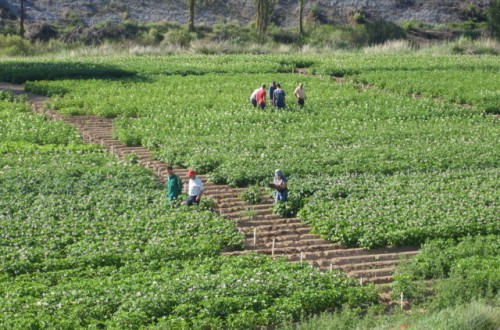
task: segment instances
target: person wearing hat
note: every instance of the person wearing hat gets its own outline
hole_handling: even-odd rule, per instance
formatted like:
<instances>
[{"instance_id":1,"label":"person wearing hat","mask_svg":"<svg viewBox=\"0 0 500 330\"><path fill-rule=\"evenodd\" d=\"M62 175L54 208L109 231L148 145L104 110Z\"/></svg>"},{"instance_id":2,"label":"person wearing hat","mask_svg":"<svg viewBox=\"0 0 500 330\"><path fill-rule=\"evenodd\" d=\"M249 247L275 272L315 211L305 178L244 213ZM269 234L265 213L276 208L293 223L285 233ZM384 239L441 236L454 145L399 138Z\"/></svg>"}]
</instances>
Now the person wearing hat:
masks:
<instances>
[{"instance_id":1,"label":"person wearing hat","mask_svg":"<svg viewBox=\"0 0 500 330\"><path fill-rule=\"evenodd\" d=\"M194 204L199 205L204 189L203 183L202 182L200 178L196 175L196 171L194 170L190 170L186 173L189 179L188 188L188 196L187 200L185 204L189 206L193 205Z\"/></svg>"},{"instance_id":2,"label":"person wearing hat","mask_svg":"<svg viewBox=\"0 0 500 330\"><path fill-rule=\"evenodd\" d=\"M177 200L179 194L181 193L182 189L182 182L179 176L173 172L173 167L169 165L167 167L168 176L167 183L167 193L168 199L169 201L173 201Z\"/></svg>"},{"instance_id":3,"label":"person wearing hat","mask_svg":"<svg viewBox=\"0 0 500 330\"><path fill-rule=\"evenodd\" d=\"M275 202L284 202L288 200L288 194L287 179L283 173L280 169L276 169L275 172L273 186L276 191L275 192Z\"/></svg>"}]
</instances>

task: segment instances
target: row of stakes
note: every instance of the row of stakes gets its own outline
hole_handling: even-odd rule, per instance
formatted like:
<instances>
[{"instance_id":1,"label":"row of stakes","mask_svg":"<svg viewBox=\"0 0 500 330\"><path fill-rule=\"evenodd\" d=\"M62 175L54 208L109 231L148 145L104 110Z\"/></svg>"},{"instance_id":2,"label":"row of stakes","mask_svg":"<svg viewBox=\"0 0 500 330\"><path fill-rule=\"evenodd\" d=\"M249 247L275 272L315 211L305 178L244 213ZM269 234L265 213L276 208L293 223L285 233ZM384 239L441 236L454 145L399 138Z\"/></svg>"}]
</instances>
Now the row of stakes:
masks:
<instances>
[{"instance_id":1,"label":"row of stakes","mask_svg":"<svg viewBox=\"0 0 500 330\"><path fill-rule=\"evenodd\" d=\"M277 239L273 238L272 243L271 255L274 259L274 253L276 240ZM254 228L253 233L253 244L256 245L257 237L257 232L256 228ZM300 253L300 262L303 262L304 256L304 254L302 250ZM333 270L333 263L330 263L330 266L329 269L331 273ZM360 284L363 285L363 279L361 276L360 280Z\"/></svg>"},{"instance_id":2,"label":"row of stakes","mask_svg":"<svg viewBox=\"0 0 500 330\"><path fill-rule=\"evenodd\" d=\"M254 228L253 233L253 244L256 245L257 237L257 230L258 229ZM402 310L404 307L404 297L403 292L401 292L400 297L400 304ZM276 238L273 238L272 243L271 255L274 259L275 239ZM304 255L302 251L300 253L300 262L303 262L303 259ZM333 270L333 263L330 263L329 271L332 272ZM360 277L359 281L360 285L363 285L363 277Z\"/></svg>"}]
</instances>

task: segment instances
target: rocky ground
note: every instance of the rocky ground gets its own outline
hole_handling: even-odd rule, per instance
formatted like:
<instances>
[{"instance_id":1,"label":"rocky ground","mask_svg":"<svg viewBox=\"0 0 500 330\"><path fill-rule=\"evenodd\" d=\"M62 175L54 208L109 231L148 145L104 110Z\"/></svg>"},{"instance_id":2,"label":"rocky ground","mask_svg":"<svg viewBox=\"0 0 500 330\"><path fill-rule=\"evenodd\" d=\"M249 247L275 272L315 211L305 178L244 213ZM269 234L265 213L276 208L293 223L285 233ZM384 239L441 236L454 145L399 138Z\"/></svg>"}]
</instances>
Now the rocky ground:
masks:
<instances>
[{"instance_id":1,"label":"rocky ground","mask_svg":"<svg viewBox=\"0 0 500 330\"><path fill-rule=\"evenodd\" d=\"M464 19L464 15L473 3L479 11L486 9L491 0L381 0L377 1L361 0L305 0L305 15L307 20L320 20L324 23L347 23L355 12L361 12L369 19L382 19L394 22L413 19L429 23L439 23L456 22ZM88 25L93 25L108 19L118 21L124 18L130 18L142 22L151 22L164 21L185 24L188 20L186 0L24 0L28 21L34 22L45 21L62 23L69 20L80 19ZM217 22L237 22L241 24L247 24L255 19L255 0L212 0L209 5L198 4L195 14L195 22L211 25ZM297 24L298 16L298 0L277 0L273 20L277 26L289 26ZM20 0L0 0L0 8L8 9L14 16L19 16Z\"/></svg>"}]
</instances>

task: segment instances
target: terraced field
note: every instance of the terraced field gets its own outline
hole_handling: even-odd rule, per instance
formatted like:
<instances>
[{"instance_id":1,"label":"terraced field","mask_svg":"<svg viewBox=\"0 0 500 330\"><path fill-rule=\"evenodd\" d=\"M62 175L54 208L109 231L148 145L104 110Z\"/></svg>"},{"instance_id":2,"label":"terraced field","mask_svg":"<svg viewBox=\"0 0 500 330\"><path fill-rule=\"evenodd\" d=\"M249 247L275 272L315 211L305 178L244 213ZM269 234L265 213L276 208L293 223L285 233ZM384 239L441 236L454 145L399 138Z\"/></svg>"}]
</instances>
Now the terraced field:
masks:
<instances>
[{"instance_id":1,"label":"terraced field","mask_svg":"<svg viewBox=\"0 0 500 330\"><path fill-rule=\"evenodd\" d=\"M215 184L208 181L206 175L200 175L205 186L205 195L213 199L217 207L216 211L226 217L235 221L240 231L245 234L245 251L224 252L228 255L236 255L254 252L280 257L284 257L291 262L306 262L322 270L340 269L364 283L387 283L391 282L395 267L402 258L409 258L418 253L418 247L413 246L401 247L390 247L368 250L361 248L345 248L338 244L322 239L319 235L310 233L311 229L298 218L287 218L273 213L274 200L269 197L257 205L251 205L242 200L239 196L246 188L234 188L227 185ZM164 181L168 175L166 171L166 163L153 159L152 153L143 147L127 146L113 138L114 120L90 115L78 116L66 116L44 108L45 97L29 93L29 97L34 111L41 113L54 120L62 120L72 124L81 132L84 142L102 144L110 152L115 154L121 159L131 154L137 155L141 164L156 173L159 179ZM0 88L7 89L21 93L24 89L23 85L1 84ZM175 167L173 171L183 177L183 182L187 181L185 168Z\"/></svg>"}]
</instances>

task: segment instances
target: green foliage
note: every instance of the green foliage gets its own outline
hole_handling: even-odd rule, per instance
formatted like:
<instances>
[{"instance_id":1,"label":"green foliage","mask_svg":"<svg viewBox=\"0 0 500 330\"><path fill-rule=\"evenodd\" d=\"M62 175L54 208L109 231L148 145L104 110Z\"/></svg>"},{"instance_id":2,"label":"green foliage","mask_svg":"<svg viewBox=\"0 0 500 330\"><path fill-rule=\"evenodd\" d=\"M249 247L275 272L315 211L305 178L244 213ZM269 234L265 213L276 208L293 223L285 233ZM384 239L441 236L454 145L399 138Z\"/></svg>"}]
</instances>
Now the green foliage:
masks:
<instances>
[{"instance_id":1,"label":"green foliage","mask_svg":"<svg viewBox=\"0 0 500 330\"><path fill-rule=\"evenodd\" d=\"M0 56L23 56L30 55L34 53L32 45L27 41L23 39L16 35L0 35Z\"/></svg>"},{"instance_id":2,"label":"green foliage","mask_svg":"<svg viewBox=\"0 0 500 330\"><path fill-rule=\"evenodd\" d=\"M420 254L402 265L395 276L395 281L393 285L393 292L397 297L401 291L406 297L416 299L415 301L422 301L425 293L422 280L439 280L435 286L435 297L432 303L434 308L441 308L470 302L476 299L495 299L498 293L499 285L500 263L499 254L500 242L498 234L484 237L475 237L469 236L458 241L453 239L445 240L434 240L424 244Z\"/></svg>"},{"instance_id":3,"label":"green foliage","mask_svg":"<svg viewBox=\"0 0 500 330\"><path fill-rule=\"evenodd\" d=\"M492 1L490 6L487 12L488 21L488 25L490 29L491 29L498 40L500 40L500 0L495 0L493 1Z\"/></svg>"},{"instance_id":4,"label":"green foliage","mask_svg":"<svg viewBox=\"0 0 500 330\"><path fill-rule=\"evenodd\" d=\"M500 256L484 257L478 255L457 260L450 270L449 277L444 281L439 282L436 286L436 297L432 303L440 308L451 306L472 301L476 299L494 299L498 296L500 287Z\"/></svg>"},{"instance_id":5,"label":"green foliage","mask_svg":"<svg viewBox=\"0 0 500 330\"><path fill-rule=\"evenodd\" d=\"M425 22L414 19L409 19L411 20L405 20L400 22L401 27L406 30L408 31L422 29L431 27L426 23Z\"/></svg>"},{"instance_id":6,"label":"green foliage","mask_svg":"<svg viewBox=\"0 0 500 330\"><path fill-rule=\"evenodd\" d=\"M350 329L368 330L379 329L413 329L417 330L440 329L466 329L489 330L496 330L500 324L500 320L499 316L500 308L496 305L491 305L481 301L473 301L475 302L450 307L440 310L431 311L415 308L408 312L395 311L391 313L387 313L383 311L365 312L360 313L357 309L346 308L334 313L326 313L298 323L290 324L279 329L283 330L317 330Z\"/></svg>"},{"instance_id":7,"label":"green foliage","mask_svg":"<svg viewBox=\"0 0 500 330\"><path fill-rule=\"evenodd\" d=\"M0 92L0 140L2 143L15 142L26 142L43 145L54 144L61 144L65 145L81 143L81 139L76 129L66 124L54 121L48 121L41 115L32 113L28 103L23 102L23 97L15 96L11 93L7 92Z\"/></svg>"},{"instance_id":8,"label":"green foliage","mask_svg":"<svg viewBox=\"0 0 500 330\"><path fill-rule=\"evenodd\" d=\"M135 75L135 73L125 68L118 68L110 63L106 64L94 63L76 60L69 60L53 61L46 58L44 59L39 58L20 63L15 60L4 59L0 61L0 80L13 83L23 83L29 80L54 80L66 78L92 79L96 79L105 77L110 78L123 78ZM50 91L39 88L26 86L26 90L49 96L56 95L60 95L66 92L66 89L59 89Z\"/></svg>"},{"instance_id":9,"label":"green foliage","mask_svg":"<svg viewBox=\"0 0 500 330\"><path fill-rule=\"evenodd\" d=\"M172 30L168 32L164 35L164 43L166 43L181 47L181 48L185 48L189 47L191 42L195 39L195 35L183 29L175 29L177 30Z\"/></svg>"},{"instance_id":10,"label":"green foliage","mask_svg":"<svg viewBox=\"0 0 500 330\"><path fill-rule=\"evenodd\" d=\"M260 187L256 185L250 185L246 190L241 193L239 197L250 204L259 204L262 200L263 199L262 192Z\"/></svg>"},{"instance_id":11,"label":"green foliage","mask_svg":"<svg viewBox=\"0 0 500 330\"><path fill-rule=\"evenodd\" d=\"M10 329L43 328L117 328L167 327L245 329L249 326L261 327L299 319L328 309L336 309L342 306L368 306L377 302L377 296L373 287L361 287L341 273L323 274L305 264L290 264L284 260L255 255L221 257L220 251L242 249L243 237L236 229L235 223L203 209L214 207L210 198L202 198L202 207L169 207L164 195L164 189L148 169L126 162L119 162L96 146L66 145L72 139L54 141L49 145L30 144L33 126L45 131L49 128L57 133L64 132L64 125L55 128L52 121L36 121L36 117L26 117L27 107L16 109L21 103L12 103L11 94L2 93L2 102L0 123L7 122L0 132L10 134L16 129L16 142L7 142L2 136L0 146L0 240L0 295L0 325ZM37 142L42 144L52 140L49 136Z\"/></svg>"},{"instance_id":12,"label":"green foliage","mask_svg":"<svg viewBox=\"0 0 500 330\"><path fill-rule=\"evenodd\" d=\"M488 114L494 114L500 112L500 107L497 101L500 96L500 93L496 87L500 82L498 67L491 67L493 68L482 70L475 70L467 71L465 77L463 69L448 69L422 70L416 71L407 69L380 73L368 72L360 74L356 77L356 81L372 84L384 89L406 95L416 94L426 97L439 97L458 104L466 104L473 105ZM450 85L449 81L457 82ZM457 47L461 47L458 43Z\"/></svg>"},{"instance_id":13,"label":"green foliage","mask_svg":"<svg viewBox=\"0 0 500 330\"><path fill-rule=\"evenodd\" d=\"M314 195L299 214L316 232L333 241L348 245L356 245L367 247L390 245L419 245L429 238L453 238L474 235L499 234L500 228L495 215L498 210L498 198L495 194L497 182L489 180L497 176L497 170L485 170L472 173L465 171L455 171L451 173L434 173L413 175L397 174L390 176L374 176L341 177L324 183L331 187Z\"/></svg>"},{"instance_id":14,"label":"green foliage","mask_svg":"<svg viewBox=\"0 0 500 330\"><path fill-rule=\"evenodd\" d=\"M108 117L122 116L115 121L115 136L127 144L141 144L151 149L159 160L197 169L209 175L213 182L245 187L265 181L275 168L282 168L290 177L290 201L276 207L279 214L293 216L304 206L300 215L325 237L344 244L371 247L389 244L419 244L430 238L497 233L494 217L498 205L495 182L487 178L497 176L498 149L492 137L498 134L495 117L483 116L482 104L494 106L498 66L496 57L420 56L407 55L283 56L198 56L122 57L100 63L143 73L140 79L78 81L71 80L43 81L27 84L28 90L65 95L50 100L50 106L64 113L93 113ZM297 75L276 73L276 71L290 72L301 66L320 74L357 75L345 78L343 84L316 77L303 77L309 98L304 109L290 103L285 111L257 110L246 105L248 96L255 86L272 78L281 82L287 92L297 84ZM465 108L452 104L471 102L479 108ZM429 98L408 98L408 94L425 94ZM374 85L380 88L358 88L360 83ZM449 102L436 102L429 97L442 97ZM461 189L465 187L469 190L467 196Z\"/></svg>"},{"instance_id":15,"label":"green foliage","mask_svg":"<svg viewBox=\"0 0 500 330\"><path fill-rule=\"evenodd\" d=\"M363 12L361 11L355 11L353 15L352 16L353 21L358 24L361 24L366 22L366 18Z\"/></svg>"}]
</instances>

